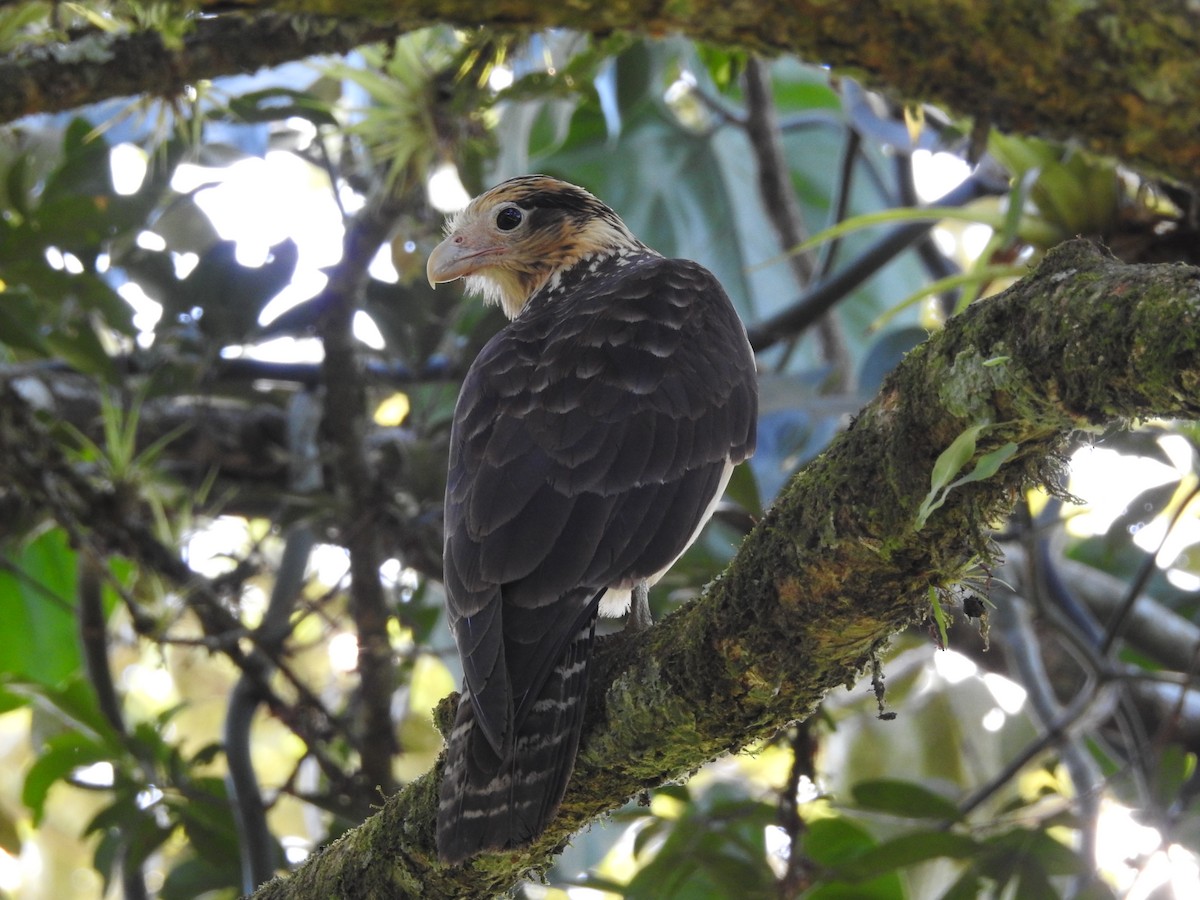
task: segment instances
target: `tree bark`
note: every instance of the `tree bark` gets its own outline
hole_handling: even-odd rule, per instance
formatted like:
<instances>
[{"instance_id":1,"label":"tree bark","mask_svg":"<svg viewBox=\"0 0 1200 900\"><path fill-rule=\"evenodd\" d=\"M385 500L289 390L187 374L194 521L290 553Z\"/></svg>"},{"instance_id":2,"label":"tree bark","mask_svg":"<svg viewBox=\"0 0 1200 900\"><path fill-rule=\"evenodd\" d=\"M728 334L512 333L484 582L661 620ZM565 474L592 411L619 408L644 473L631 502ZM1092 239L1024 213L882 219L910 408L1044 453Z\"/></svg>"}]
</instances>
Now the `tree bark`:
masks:
<instances>
[{"instance_id":1,"label":"tree bark","mask_svg":"<svg viewBox=\"0 0 1200 900\"><path fill-rule=\"evenodd\" d=\"M219 14L217 19L201 21L180 48L166 48L155 35L99 39L74 51L38 48L0 58L0 122L37 111L56 111L123 94L165 90L193 81L322 52L337 52L384 35L354 23L368 20L398 33L439 22L510 29L565 27L596 33L624 30L653 35L678 32L697 40L778 54L789 53L856 75L907 100L932 102L1006 131L1075 140L1089 149L1192 184L1200 180L1200 34L1189 0L1099 0L1085 4L1059 0L930 0L920 3L886 3L879 0L764 0L750 5L704 0L665 4L651 0L581 0L568 4L515 0L244 0L230 17L226 0L202 0L200 7ZM294 26L268 18L271 11L294 15ZM336 21L323 26L304 16L326 16Z\"/></svg>"},{"instance_id":2,"label":"tree bark","mask_svg":"<svg viewBox=\"0 0 1200 900\"><path fill-rule=\"evenodd\" d=\"M148 93L169 100L198 80L243 73L315 55L345 53L365 43L389 39L402 30L392 25L298 15L279 16L268 11L253 16L229 15L199 20L180 41L168 41L154 31L119 34L90 33L67 42L27 47L18 52L0 57L0 122L7 122L22 116L67 110L111 98Z\"/></svg>"},{"instance_id":3,"label":"tree bark","mask_svg":"<svg viewBox=\"0 0 1200 900\"><path fill-rule=\"evenodd\" d=\"M1197 417L1200 408L1200 270L1182 265L1123 265L1085 242L1075 241L1052 251L1033 274L999 297L976 304L908 356L846 432L797 476L747 538L730 567L695 600L647 632L610 638L600 648L579 761L562 810L548 832L529 849L483 857L456 868L439 867L432 848L437 768L389 799L380 813L315 856L289 878L276 879L254 894L259 900L337 896L446 898L495 895L532 871L543 869L572 833L644 788L682 777L709 760L770 736L789 722L804 718L830 689L853 681L893 632L929 615L929 596L979 572L993 556L987 527L1005 515L1026 487L1057 480L1062 442L1074 431L1148 416ZM975 455L959 471L969 473L981 456L1011 442L1016 449L993 476L958 486L923 522L917 513L931 491L931 472L944 449L975 425L980 427Z\"/></svg>"}]
</instances>

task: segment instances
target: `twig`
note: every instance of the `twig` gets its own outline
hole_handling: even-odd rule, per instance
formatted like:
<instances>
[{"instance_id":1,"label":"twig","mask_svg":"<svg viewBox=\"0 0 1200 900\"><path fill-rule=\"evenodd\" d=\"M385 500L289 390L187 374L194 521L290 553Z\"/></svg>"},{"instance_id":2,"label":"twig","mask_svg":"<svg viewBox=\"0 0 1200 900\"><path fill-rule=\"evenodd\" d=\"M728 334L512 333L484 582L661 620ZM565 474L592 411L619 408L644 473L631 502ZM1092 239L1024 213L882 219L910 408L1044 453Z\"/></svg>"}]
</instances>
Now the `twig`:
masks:
<instances>
[{"instance_id":1,"label":"twig","mask_svg":"<svg viewBox=\"0 0 1200 900\"><path fill-rule=\"evenodd\" d=\"M1151 577L1157 570L1157 558L1172 531L1189 505L1200 493L1200 485L1192 489L1173 515L1163 536L1155 552L1147 554L1116 613L1109 622L1097 651L1102 655L1108 655L1114 643L1122 634L1135 604Z\"/></svg>"},{"instance_id":2,"label":"twig","mask_svg":"<svg viewBox=\"0 0 1200 900\"><path fill-rule=\"evenodd\" d=\"M861 136L853 128L846 131L846 139L841 158L835 192L831 208L829 225L834 225L844 220L848 213L855 168L862 142ZM842 244L842 238L838 236L823 246L815 276L820 279L826 278L833 267Z\"/></svg>"},{"instance_id":3,"label":"twig","mask_svg":"<svg viewBox=\"0 0 1200 900\"><path fill-rule=\"evenodd\" d=\"M99 710L121 740L135 752L137 748L130 745L128 732L113 681L109 662L102 593L103 580L98 567L100 563L86 554L79 554L77 558L78 633L86 673L96 695ZM131 841L126 837L120 841L121 877L124 900L142 900L148 896L144 872L141 865L136 862ZM148 777L154 778L152 763Z\"/></svg>"},{"instance_id":4,"label":"twig","mask_svg":"<svg viewBox=\"0 0 1200 900\"><path fill-rule=\"evenodd\" d=\"M259 783L250 757L251 730L254 714L263 700L259 680L244 670L231 694L225 722L225 752L228 766L227 781L230 805L238 830L243 892L248 893L271 877L278 863ZM317 537L311 526L303 522L292 525L288 530L283 554L262 622L258 630L258 648L251 655L266 673L271 667L264 648L280 650L291 632L291 616L304 583L306 566ZM301 494L320 487L320 462L316 447L320 412L319 406L311 395L302 394L294 397L289 407L289 448L292 460L292 488Z\"/></svg>"},{"instance_id":5,"label":"twig","mask_svg":"<svg viewBox=\"0 0 1200 900\"><path fill-rule=\"evenodd\" d=\"M1037 632L1033 625L1028 605L1015 597L996 617L996 622L1003 634L1005 655L1018 676L1019 682L1026 690L1033 716L1047 734L1056 733L1056 723L1063 721L1064 712L1053 692L1051 679L1045 668ZM1060 754L1075 791L1080 810L1082 846L1080 856L1087 861L1095 858L1096 836L1099 814L1098 788L1103 784L1103 779L1094 761L1080 740L1068 730L1061 730ZM1090 686L1101 692L1102 682L1090 677L1080 694Z\"/></svg>"},{"instance_id":6,"label":"twig","mask_svg":"<svg viewBox=\"0 0 1200 900\"><path fill-rule=\"evenodd\" d=\"M961 273L961 268L937 247L929 232L917 239L914 250L932 281L936 281ZM919 204L912 164L911 155L898 155L895 159L896 183L898 190L897 205L915 207ZM958 299L961 293L960 289L953 289L944 293L940 299L940 311L944 317L949 317L957 307Z\"/></svg>"},{"instance_id":7,"label":"twig","mask_svg":"<svg viewBox=\"0 0 1200 900\"><path fill-rule=\"evenodd\" d=\"M783 150L782 137L772 95L768 65L758 58L750 58L744 77L746 100L745 128L757 165L760 196L797 283L803 288L811 284L817 272L817 264L810 253L791 251L806 240L808 236L792 185L789 167ZM851 366L847 347L836 322L824 313L816 321L822 359L831 366L838 388L850 378Z\"/></svg>"},{"instance_id":8,"label":"twig","mask_svg":"<svg viewBox=\"0 0 1200 900\"><path fill-rule=\"evenodd\" d=\"M79 554L77 558L78 633L86 673L95 693L100 711L116 733L123 736L128 733L113 680L108 655L107 637L102 596L102 576L97 569L98 562L86 554Z\"/></svg>"},{"instance_id":9,"label":"twig","mask_svg":"<svg viewBox=\"0 0 1200 900\"><path fill-rule=\"evenodd\" d=\"M748 334L752 347L759 352L809 327L849 293L868 279L899 254L926 235L936 223L921 221L897 226L845 265L840 272L811 286L792 304L774 316L749 328ZM983 196L1003 194L1006 189L977 172L934 202L934 206L961 206Z\"/></svg>"},{"instance_id":10,"label":"twig","mask_svg":"<svg viewBox=\"0 0 1200 900\"><path fill-rule=\"evenodd\" d=\"M814 862L802 852L801 840L807 828L800 811L797 797L801 778L806 777L815 784L816 777L814 762L817 746L813 733L814 720L810 719L793 726L788 742L792 753L793 759L786 782L780 793L778 816L779 825L787 832L790 840L790 849L785 872L777 882L779 900L790 900L799 896L812 885Z\"/></svg>"}]
</instances>

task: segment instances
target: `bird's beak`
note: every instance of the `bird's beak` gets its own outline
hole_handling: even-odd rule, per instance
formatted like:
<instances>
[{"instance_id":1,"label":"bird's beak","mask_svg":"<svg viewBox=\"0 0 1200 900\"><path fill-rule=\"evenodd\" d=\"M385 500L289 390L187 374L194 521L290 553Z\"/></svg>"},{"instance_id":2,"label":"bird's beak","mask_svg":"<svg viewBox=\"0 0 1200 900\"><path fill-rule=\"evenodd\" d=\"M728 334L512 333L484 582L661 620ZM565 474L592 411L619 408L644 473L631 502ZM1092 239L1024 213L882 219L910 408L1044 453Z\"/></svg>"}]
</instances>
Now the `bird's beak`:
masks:
<instances>
[{"instance_id":1,"label":"bird's beak","mask_svg":"<svg viewBox=\"0 0 1200 900\"><path fill-rule=\"evenodd\" d=\"M453 233L435 247L428 257L427 266L427 278L432 288L441 283L450 282L471 274L485 266L490 258L504 251L503 247L480 239L465 228Z\"/></svg>"}]
</instances>

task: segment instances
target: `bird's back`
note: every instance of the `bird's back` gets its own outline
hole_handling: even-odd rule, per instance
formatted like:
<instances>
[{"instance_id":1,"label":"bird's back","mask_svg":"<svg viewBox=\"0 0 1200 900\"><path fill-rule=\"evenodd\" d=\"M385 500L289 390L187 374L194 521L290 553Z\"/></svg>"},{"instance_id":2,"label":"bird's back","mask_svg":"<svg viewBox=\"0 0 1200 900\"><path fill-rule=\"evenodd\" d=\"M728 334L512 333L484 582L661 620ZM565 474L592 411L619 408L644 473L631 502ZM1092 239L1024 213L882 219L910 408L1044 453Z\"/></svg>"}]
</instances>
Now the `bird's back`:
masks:
<instances>
[{"instance_id":1,"label":"bird's back","mask_svg":"<svg viewBox=\"0 0 1200 900\"><path fill-rule=\"evenodd\" d=\"M691 543L728 479L728 470L753 452L757 405L754 363L741 323L718 282L701 266L644 251L586 261L552 278L479 356L465 380L455 415L446 503L446 582L448 610L467 680L447 752L439 809L438 854L452 863L480 851L520 845L539 835L561 802L578 750L597 607L603 593L655 580Z\"/></svg>"}]
</instances>

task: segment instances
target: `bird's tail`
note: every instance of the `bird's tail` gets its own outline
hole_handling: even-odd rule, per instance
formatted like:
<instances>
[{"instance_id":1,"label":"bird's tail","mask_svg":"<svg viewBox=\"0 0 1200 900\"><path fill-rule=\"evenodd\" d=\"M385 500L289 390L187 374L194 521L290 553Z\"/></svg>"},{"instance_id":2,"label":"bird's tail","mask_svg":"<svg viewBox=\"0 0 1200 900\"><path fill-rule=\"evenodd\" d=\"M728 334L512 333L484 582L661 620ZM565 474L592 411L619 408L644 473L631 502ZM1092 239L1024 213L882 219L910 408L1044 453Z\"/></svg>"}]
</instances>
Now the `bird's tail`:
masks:
<instances>
[{"instance_id":1,"label":"bird's tail","mask_svg":"<svg viewBox=\"0 0 1200 900\"><path fill-rule=\"evenodd\" d=\"M470 696L464 688L449 741L440 790L437 829L437 850L444 863L458 863L484 850L501 850L524 845L539 835L557 811L574 766L585 709L589 666L594 641L595 619L594 615L570 642L559 664L551 672L537 698L522 721L517 722L512 752L506 757L499 756L476 724Z\"/></svg>"}]
</instances>

